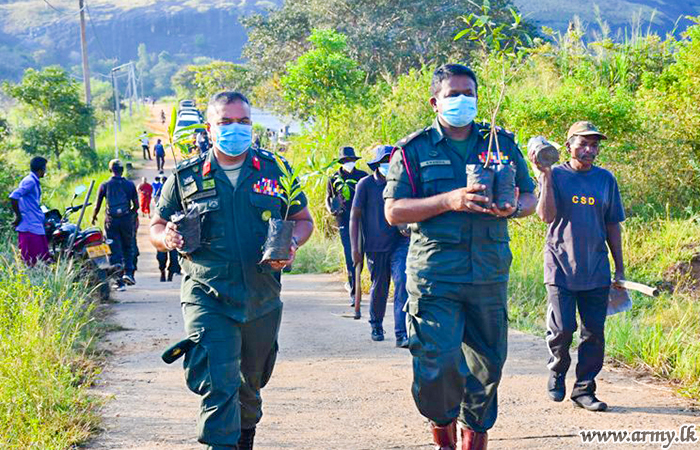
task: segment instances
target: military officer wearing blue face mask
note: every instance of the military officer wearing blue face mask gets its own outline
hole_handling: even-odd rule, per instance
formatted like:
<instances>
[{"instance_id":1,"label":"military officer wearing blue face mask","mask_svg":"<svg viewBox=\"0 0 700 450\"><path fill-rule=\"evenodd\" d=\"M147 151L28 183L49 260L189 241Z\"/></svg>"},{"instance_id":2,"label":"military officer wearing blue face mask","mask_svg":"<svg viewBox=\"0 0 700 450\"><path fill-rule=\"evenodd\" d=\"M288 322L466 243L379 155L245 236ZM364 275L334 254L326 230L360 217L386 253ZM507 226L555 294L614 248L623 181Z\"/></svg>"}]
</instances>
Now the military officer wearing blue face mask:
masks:
<instances>
[{"instance_id":1,"label":"military officer wearing blue face mask","mask_svg":"<svg viewBox=\"0 0 700 450\"><path fill-rule=\"evenodd\" d=\"M308 240L313 230L313 223L303 195L298 199L300 204L290 207L288 220L296 221L290 260L260 264L269 219L285 217L286 211L278 189L281 172L271 152L252 147L252 126L249 101L239 92L222 92L211 98L207 113L207 126L213 141L213 151L180 163L165 183L151 223L151 242L160 251L182 249L185 243L171 217L197 205L201 220L201 245L180 260L184 274L181 287L181 303L187 338L166 351L163 358L169 363L183 355L187 387L203 398L198 421L198 440L210 449L252 449L257 425L262 415L260 392L270 378L277 354L277 337L282 313L280 271L292 262L297 248Z\"/></svg>"},{"instance_id":2,"label":"military officer wearing blue face mask","mask_svg":"<svg viewBox=\"0 0 700 450\"><path fill-rule=\"evenodd\" d=\"M499 129L489 156L489 135L492 125L473 122L477 115L477 81L474 72L462 65L450 64L437 68L432 79L430 103L437 116L432 125L409 136L398 143L392 157L384 192L386 219L391 224L409 223L412 232L407 262L407 313L409 348L413 357L413 396L420 413L430 420L436 449L457 449L457 422L460 429L463 449L487 449L487 431L494 425L497 414L497 390L507 352L507 282L512 255L509 248L508 221L532 214L535 208L534 183L528 174L527 165L511 134ZM514 167L516 201L499 209L492 199L479 194L485 187L479 184L467 186L466 166L490 163Z\"/></svg>"}]
</instances>

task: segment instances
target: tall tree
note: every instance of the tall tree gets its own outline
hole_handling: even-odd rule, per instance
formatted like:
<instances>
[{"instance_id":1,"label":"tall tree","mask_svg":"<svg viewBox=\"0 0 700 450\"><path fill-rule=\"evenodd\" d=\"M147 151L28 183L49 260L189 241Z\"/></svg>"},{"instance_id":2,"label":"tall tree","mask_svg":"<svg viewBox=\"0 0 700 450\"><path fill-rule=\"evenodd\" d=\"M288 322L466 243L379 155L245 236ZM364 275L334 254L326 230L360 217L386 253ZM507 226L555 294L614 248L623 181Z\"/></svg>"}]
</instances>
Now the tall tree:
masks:
<instances>
[{"instance_id":1,"label":"tall tree","mask_svg":"<svg viewBox=\"0 0 700 450\"><path fill-rule=\"evenodd\" d=\"M359 102L362 98L365 87L363 83L366 74L358 67L357 62L346 55L347 45L345 36L332 30L314 30L308 40L315 47L287 65L287 74L281 80L284 97L290 108L298 117L305 118L311 117L322 122L327 131L334 106L339 104L348 105Z\"/></svg>"},{"instance_id":2,"label":"tall tree","mask_svg":"<svg viewBox=\"0 0 700 450\"><path fill-rule=\"evenodd\" d=\"M65 70L57 66L51 66L39 71L27 68L21 82L17 84L3 83L3 90L20 103L22 113L26 115L28 125L23 126L20 130L24 150L31 154L49 151L54 154L58 169L61 169L60 154L68 147L78 148L83 152L86 145L85 140L94 124L93 110L81 100L79 84L67 74Z\"/></svg>"}]
</instances>

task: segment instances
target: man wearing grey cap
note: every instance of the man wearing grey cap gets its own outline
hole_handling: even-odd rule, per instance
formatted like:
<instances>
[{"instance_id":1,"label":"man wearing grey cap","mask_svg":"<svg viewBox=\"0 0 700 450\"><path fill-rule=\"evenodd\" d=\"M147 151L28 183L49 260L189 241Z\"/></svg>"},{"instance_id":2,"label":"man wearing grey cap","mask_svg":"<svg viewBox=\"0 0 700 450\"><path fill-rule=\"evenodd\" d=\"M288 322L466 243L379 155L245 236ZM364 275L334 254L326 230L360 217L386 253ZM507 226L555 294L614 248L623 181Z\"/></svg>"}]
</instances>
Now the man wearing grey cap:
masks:
<instances>
[{"instance_id":1,"label":"man wearing grey cap","mask_svg":"<svg viewBox=\"0 0 700 450\"><path fill-rule=\"evenodd\" d=\"M109 168L112 173L112 177L100 185L92 219L92 225L96 222L102 203L106 199L107 206L105 216L105 231L107 238L111 240L110 248L112 253L110 257L112 264L121 264L124 269L123 276L117 280L117 290L124 291L124 284L135 285L134 273L135 269L134 262L135 249L134 244L135 222L139 207L137 190L133 182L123 177L123 163L118 159L114 159L109 162Z\"/></svg>"},{"instance_id":2,"label":"man wearing grey cap","mask_svg":"<svg viewBox=\"0 0 700 450\"><path fill-rule=\"evenodd\" d=\"M561 402L566 395L565 378L571 362L569 350L576 327L576 309L581 317L581 327L576 380L570 398L576 406L592 411L606 411L607 404L597 399L595 378L602 368L604 356L604 330L611 279L608 248L612 254L615 265L613 286L618 289L618 281L624 280L624 271L620 223L626 219L616 178L608 171L593 164L599 153L599 142L608 138L591 123L583 121L572 125L567 134L566 147L570 154L570 161L551 167L544 167L531 158L541 173L539 179L540 195L536 211L541 219L549 225L544 248L544 280L548 294L547 331L546 341L551 355L548 365L550 372L547 389L551 400Z\"/></svg>"}]
</instances>

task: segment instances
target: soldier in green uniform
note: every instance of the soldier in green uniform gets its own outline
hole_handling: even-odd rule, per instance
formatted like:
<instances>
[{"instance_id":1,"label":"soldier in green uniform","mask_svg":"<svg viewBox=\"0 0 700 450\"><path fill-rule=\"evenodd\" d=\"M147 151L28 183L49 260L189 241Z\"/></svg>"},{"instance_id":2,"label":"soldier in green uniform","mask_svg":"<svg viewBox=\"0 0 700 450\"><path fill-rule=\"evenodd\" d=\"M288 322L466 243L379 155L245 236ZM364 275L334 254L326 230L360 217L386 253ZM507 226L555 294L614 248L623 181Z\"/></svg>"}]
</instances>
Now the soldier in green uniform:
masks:
<instances>
[{"instance_id":1,"label":"soldier in green uniform","mask_svg":"<svg viewBox=\"0 0 700 450\"><path fill-rule=\"evenodd\" d=\"M457 449L456 420L460 426L463 449L486 449L487 431L494 425L497 414L496 394L507 352L507 283L512 255L509 248L508 220L530 215L535 209L534 183L528 174L527 165L511 134L499 129L491 152L488 156L490 125L474 123L477 112L477 81L474 72L462 65L450 64L437 68L432 79L430 103L437 116L432 125L409 136L398 143L392 157L385 192L385 215L390 224L410 223L412 234L407 262L407 312L409 347L413 357L414 375L412 393L419 412L430 420L434 441L438 449ZM486 186L478 184L467 187L466 166L489 163L495 169L515 169L515 201L498 210L492 199L479 194Z\"/></svg>"},{"instance_id":2,"label":"soldier in green uniform","mask_svg":"<svg viewBox=\"0 0 700 450\"><path fill-rule=\"evenodd\" d=\"M280 171L272 153L252 147L252 127L250 104L244 95L234 92L222 92L211 98L207 113L207 126L213 141L214 150L180 163L164 185L151 226L151 242L160 251L183 248L185 241L171 217L196 203L201 215L201 246L181 259L183 273L181 292L182 311L188 338L166 353L172 361L185 352L184 367L187 387L202 398L198 424L198 440L212 449L252 449L256 426L262 416L260 391L269 380L276 359L278 330L282 313L280 271L292 263L297 248L308 240L313 230L313 222L303 195L299 198L301 204L290 207L288 220L295 221L290 260L260 263L270 218L283 218L286 212L279 188Z\"/></svg>"}]
</instances>

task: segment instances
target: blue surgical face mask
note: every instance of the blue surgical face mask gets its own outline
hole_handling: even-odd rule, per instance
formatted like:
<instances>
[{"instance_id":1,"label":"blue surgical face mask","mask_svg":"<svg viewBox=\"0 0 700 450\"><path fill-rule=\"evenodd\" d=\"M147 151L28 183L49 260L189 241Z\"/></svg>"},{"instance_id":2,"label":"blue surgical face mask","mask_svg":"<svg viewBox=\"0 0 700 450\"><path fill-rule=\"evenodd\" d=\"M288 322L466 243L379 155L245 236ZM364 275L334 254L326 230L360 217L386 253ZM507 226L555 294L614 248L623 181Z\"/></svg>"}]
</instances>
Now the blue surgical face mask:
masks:
<instances>
[{"instance_id":1,"label":"blue surgical face mask","mask_svg":"<svg viewBox=\"0 0 700 450\"><path fill-rule=\"evenodd\" d=\"M440 100L442 111L440 115L449 126L458 127L463 127L469 124L476 118L477 112L477 98L468 96L462 94L456 97L447 97Z\"/></svg>"},{"instance_id":2,"label":"blue surgical face mask","mask_svg":"<svg viewBox=\"0 0 700 450\"><path fill-rule=\"evenodd\" d=\"M381 163L378 168L379 172L385 177L387 176L389 169L390 163Z\"/></svg>"},{"instance_id":3,"label":"blue surgical face mask","mask_svg":"<svg viewBox=\"0 0 700 450\"><path fill-rule=\"evenodd\" d=\"M229 156L235 157L244 153L250 148L252 141L252 125L236 123L222 125L218 125L215 132L217 148L223 153Z\"/></svg>"}]
</instances>

